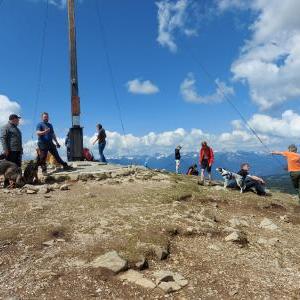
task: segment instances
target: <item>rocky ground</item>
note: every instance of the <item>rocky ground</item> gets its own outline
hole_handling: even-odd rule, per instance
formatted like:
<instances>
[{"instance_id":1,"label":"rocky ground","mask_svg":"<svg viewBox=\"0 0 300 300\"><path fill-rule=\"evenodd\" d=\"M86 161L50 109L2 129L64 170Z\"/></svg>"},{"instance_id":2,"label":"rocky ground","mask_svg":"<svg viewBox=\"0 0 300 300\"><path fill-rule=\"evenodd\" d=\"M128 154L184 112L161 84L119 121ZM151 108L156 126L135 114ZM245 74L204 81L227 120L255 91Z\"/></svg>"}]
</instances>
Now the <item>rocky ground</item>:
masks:
<instances>
[{"instance_id":1,"label":"rocky ground","mask_svg":"<svg viewBox=\"0 0 300 300\"><path fill-rule=\"evenodd\" d=\"M252 193L241 194L237 191L224 190L221 186L199 186L196 178L138 169L130 168L111 174L102 174L97 177L84 175L77 178L64 178L66 182L35 186L28 186L21 190L0 190L0 299L288 299L300 299L300 218L296 197L275 192L272 197L260 197Z\"/></svg>"}]
</instances>

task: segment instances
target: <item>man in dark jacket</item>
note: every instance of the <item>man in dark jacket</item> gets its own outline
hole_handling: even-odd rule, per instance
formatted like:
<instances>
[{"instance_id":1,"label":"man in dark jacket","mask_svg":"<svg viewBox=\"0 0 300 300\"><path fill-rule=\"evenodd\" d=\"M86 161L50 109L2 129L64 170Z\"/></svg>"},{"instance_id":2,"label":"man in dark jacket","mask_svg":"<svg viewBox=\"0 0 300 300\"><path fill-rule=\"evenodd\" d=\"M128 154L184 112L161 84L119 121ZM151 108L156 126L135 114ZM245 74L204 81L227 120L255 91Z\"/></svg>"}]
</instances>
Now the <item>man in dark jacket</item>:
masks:
<instances>
[{"instance_id":1,"label":"man in dark jacket","mask_svg":"<svg viewBox=\"0 0 300 300\"><path fill-rule=\"evenodd\" d=\"M13 114L9 116L9 122L2 128L1 137L1 141L5 157L7 160L17 164L18 167L21 167L22 161L23 148L22 147L22 136L21 132L18 127L19 123L21 117L15 114Z\"/></svg>"},{"instance_id":2,"label":"man in dark jacket","mask_svg":"<svg viewBox=\"0 0 300 300\"><path fill-rule=\"evenodd\" d=\"M103 152L105 152L104 151L106 144L106 134L105 130L100 123L96 125L97 133L97 137L95 141L93 142L93 146L97 141L98 143L98 147L99 151L100 161L101 162L106 164L107 162Z\"/></svg>"}]
</instances>

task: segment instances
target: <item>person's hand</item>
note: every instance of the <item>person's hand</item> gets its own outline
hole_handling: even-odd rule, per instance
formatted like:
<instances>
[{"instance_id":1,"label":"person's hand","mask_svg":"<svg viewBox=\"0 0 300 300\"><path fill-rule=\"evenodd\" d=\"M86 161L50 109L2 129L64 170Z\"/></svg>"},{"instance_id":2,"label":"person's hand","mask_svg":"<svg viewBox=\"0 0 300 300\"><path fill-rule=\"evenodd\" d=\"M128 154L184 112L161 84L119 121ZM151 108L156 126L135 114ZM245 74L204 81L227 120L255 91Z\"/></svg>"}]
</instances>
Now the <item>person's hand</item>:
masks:
<instances>
[{"instance_id":1,"label":"person's hand","mask_svg":"<svg viewBox=\"0 0 300 300\"><path fill-rule=\"evenodd\" d=\"M44 130L44 134L46 134L50 132L50 128L48 128Z\"/></svg>"}]
</instances>

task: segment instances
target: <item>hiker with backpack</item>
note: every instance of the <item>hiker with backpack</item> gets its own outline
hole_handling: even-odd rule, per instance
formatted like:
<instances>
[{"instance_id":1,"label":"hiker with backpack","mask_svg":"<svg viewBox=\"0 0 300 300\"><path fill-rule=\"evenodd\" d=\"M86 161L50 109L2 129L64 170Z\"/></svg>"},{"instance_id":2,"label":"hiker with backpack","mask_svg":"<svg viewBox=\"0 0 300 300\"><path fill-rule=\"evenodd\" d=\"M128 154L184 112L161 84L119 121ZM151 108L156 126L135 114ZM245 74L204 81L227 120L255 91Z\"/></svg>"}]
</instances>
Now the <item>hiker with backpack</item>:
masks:
<instances>
[{"instance_id":1,"label":"hiker with backpack","mask_svg":"<svg viewBox=\"0 0 300 300\"><path fill-rule=\"evenodd\" d=\"M280 155L286 157L288 165L288 170L290 174L291 180L294 187L297 190L299 199L299 205L300 203L300 154L297 153L297 149L296 145L293 144L289 146L287 151L279 152L281 151L274 151L270 153L273 155Z\"/></svg>"},{"instance_id":2,"label":"hiker with backpack","mask_svg":"<svg viewBox=\"0 0 300 300\"><path fill-rule=\"evenodd\" d=\"M94 145L98 142L99 155L100 157L99 161L106 164L107 162L103 152L105 152L104 151L106 144L106 134L105 130L100 123L96 125L97 133L97 137L93 144Z\"/></svg>"},{"instance_id":3,"label":"hiker with backpack","mask_svg":"<svg viewBox=\"0 0 300 300\"><path fill-rule=\"evenodd\" d=\"M175 166L176 174L178 174L179 173L180 163L181 156L180 151L182 147L179 144L175 149Z\"/></svg>"},{"instance_id":4,"label":"hiker with backpack","mask_svg":"<svg viewBox=\"0 0 300 300\"><path fill-rule=\"evenodd\" d=\"M207 171L209 180L209 184L210 184L212 179L211 172L212 167L214 160L214 153L212 148L208 146L207 142L203 140L199 155L199 161L201 168L201 173L200 184L204 184L205 178L205 171Z\"/></svg>"}]
</instances>

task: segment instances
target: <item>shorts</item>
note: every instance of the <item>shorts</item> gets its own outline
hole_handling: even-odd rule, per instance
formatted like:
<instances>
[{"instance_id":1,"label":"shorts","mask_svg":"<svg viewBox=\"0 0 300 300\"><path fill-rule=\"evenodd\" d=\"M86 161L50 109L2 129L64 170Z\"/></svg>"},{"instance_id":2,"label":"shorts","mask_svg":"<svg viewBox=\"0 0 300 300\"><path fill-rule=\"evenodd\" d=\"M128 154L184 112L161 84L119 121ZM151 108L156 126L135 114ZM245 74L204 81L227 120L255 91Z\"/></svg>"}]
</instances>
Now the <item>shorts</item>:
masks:
<instances>
[{"instance_id":1,"label":"shorts","mask_svg":"<svg viewBox=\"0 0 300 300\"><path fill-rule=\"evenodd\" d=\"M208 173L211 173L211 166L209 166L209 162L208 159L203 159L201 162L201 169L203 170L207 170Z\"/></svg>"}]
</instances>

